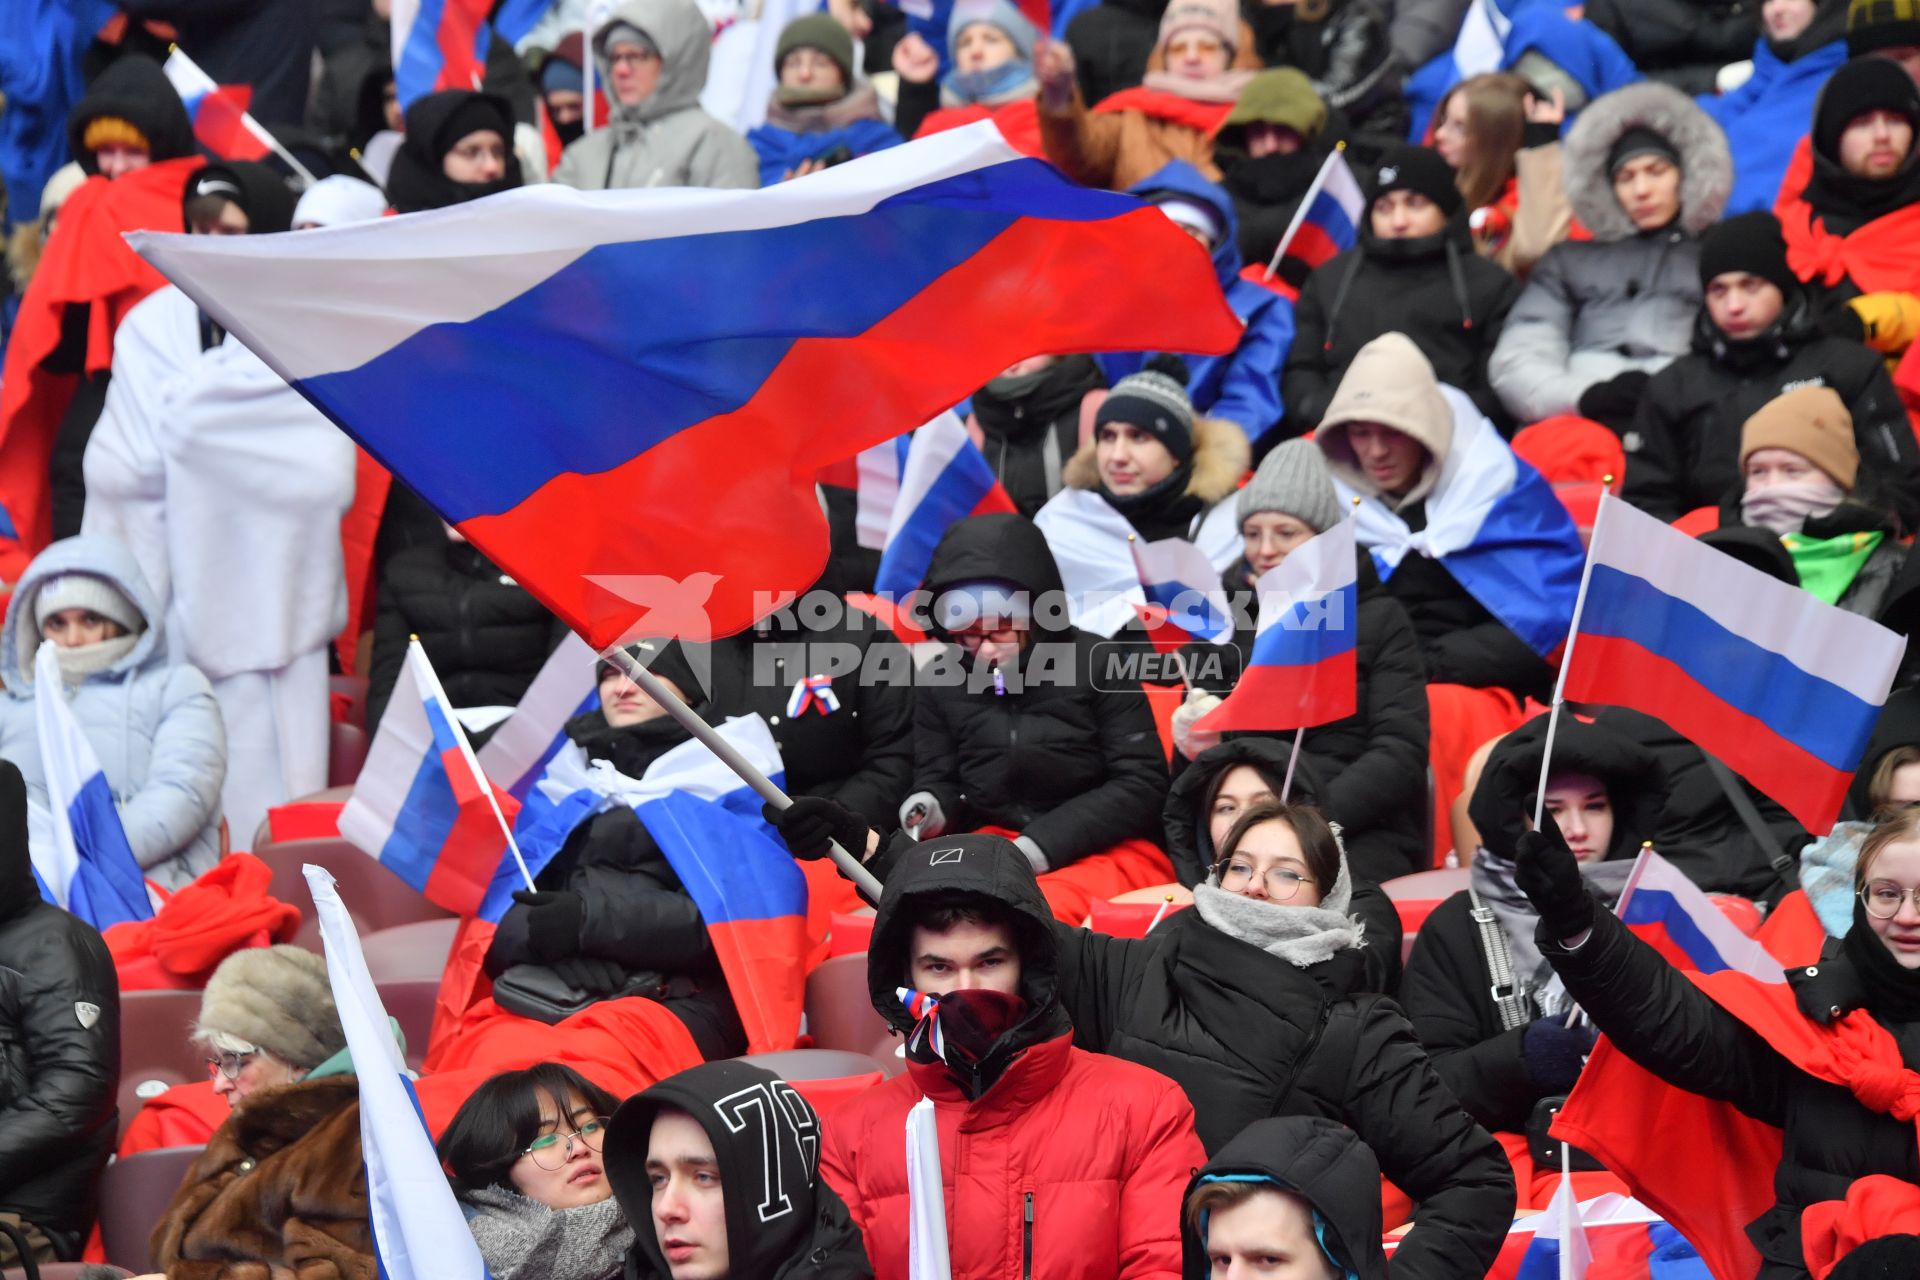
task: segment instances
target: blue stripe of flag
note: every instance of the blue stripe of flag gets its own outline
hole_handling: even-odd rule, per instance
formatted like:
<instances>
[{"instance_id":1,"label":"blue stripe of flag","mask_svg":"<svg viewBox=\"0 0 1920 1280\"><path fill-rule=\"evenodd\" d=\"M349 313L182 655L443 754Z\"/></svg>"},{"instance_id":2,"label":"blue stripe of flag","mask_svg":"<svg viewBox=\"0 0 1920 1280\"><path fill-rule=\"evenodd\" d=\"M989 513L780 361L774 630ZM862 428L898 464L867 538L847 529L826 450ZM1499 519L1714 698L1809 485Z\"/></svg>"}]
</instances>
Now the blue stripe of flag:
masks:
<instances>
[{"instance_id":1,"label":"blue stripe of flag","mask_svg":"<svg viewBox=\"0 0 1920 1280\"><path fill-rule=\"evenodd\" d=\"M1210 592L1181 583L1143 583L1147 602L1166 610L1169 621L1195 637L1218 639L1232 632L1232 618L1222 611Z\"/></svg>"},{"instance_id":2,"label":"blue stripe of flag","mask_svg":"<svg viewBox=\"0 0 1920 1280\"><path fill-rule=\"evenodd\" d=\"M423 496L453 523L510 510L560 475L608 472L687 428L741 408L802 338L850 338L865 333L1026 217L1084 223L1123 216L1140 208L1133 198L1079 187L1042 162L1023 158L937 181L890 197L865 213L780 227L597 246L515 298L470 321L431 325L356 368L303 379L298 388L337 421L410 420L464 422L467 448L495 460L484 477L450 473L430 432L395 433L381 442L381 462L415 482ZM525 429L526 422L596 422L607 429L565 436ZM847 277L839 264L873 257L875 244L885 244L887 269ZM831 277L833 288L807 288L798 283ZM769 294L781 293L783 306L767 308Z\"/></svg>"},{"instance_id":3,"label":"blue stripe of flag","mask_svg":"<svg viewBox=\"0 0 1920 1280\"><path fill-rule=\"evenodd\" d=\"M885 547L875 581L876 593L902 598L922 583L937 543L954 523L969 516L991 490L994 478L983 454L969 443L954 455Z\"/></svg>"},{"instance_id":4,"label":"blue stripe of flag","mask_svg":"<svg viewBox=\"0 0 1920 1280\"><path fill-rule=\"evenodd\" d=\"M1256 635L1249 666L1303 666L1315 664L1355 649L1357 641L1357 585L1349 584L1321 599L1294 602L1278 622L1262 626Z\"/></svg>"},{"instance_id":5,"label":"blue stripe of flag","mask_svg":"<svg viewBox=\"0 0 1920 1280\"><path fill-rule=\"evenodd\" d=\"M1716 973L1731 968L1694 920L1671 893L1660 889L1636 888L1621 917L1624 924L1659 927L1690 960L1698 971L1704 974Z\"/></svg>"},{"instance_id":6,"label":"blue stripe of flag","mask_svg":"<svg viewBox=\"0 0 1920 1280\"><path fill-rule=\"evenodd\" d=\"M761 817L759 798L746 787L713 802L680 792L641 805L636 811L710 926L805 914L807 903L806 881L794 860Z\"/></svg>"},{"instance_id":7,"label":"blue stripe of flag","mask_svg":"<svg viewBox=\"0 0 1920 1280\"><path fill-rule=\"evenodd\" d=\"M81 784L67 811L79 861L68 889L68 910L102 930L114 924L152 918L153 912L141 869L127 841L111 791L103 774L96 771Z\"/></svg>"},{"instance_id":8,"label":"blue stripe of flag","mask_svg":"<svg viewBox=\"0 0 1920 1280\"><path fill-rule=\"evenodd\" d=\"M1758 720L1779 736L1839 771L1850 771L1859 760L1880 710L1849 691L1804 671L1786 658L1724 627L1693 604L1669 595L1646 580L1604 564L1595 563L1581 623L1581 632L1627 640L1678 665L1711 696Z\"/></svg>"},{"instance_id":9,"label":"blue stripe of flag","mask_svg":"<svg viewBox=\"0 0 1920 1280\"><path fill-rule=\"evenodd\" d=\"M456 747L453 731L442 708L433 699L422 702L432 737L431 748L421 761L387 842L382 848L378 861L422 893L459 814L454 788L444 766L444 753Z\"/></svg>"},{"instance_id":10,"label":"blue stripe of flag","mask_svg":"<svg viewBox=\"0 0 1920 1280\"><path fill-rule=\"evenodd\" d=\"M1356 229L1345 208L1328 192L1323 190L1317 194L1310 208L1306 221L1320 227L1326 236L1343 251L1352 248L1357 241Z\"/></svg>"}]
</instances>

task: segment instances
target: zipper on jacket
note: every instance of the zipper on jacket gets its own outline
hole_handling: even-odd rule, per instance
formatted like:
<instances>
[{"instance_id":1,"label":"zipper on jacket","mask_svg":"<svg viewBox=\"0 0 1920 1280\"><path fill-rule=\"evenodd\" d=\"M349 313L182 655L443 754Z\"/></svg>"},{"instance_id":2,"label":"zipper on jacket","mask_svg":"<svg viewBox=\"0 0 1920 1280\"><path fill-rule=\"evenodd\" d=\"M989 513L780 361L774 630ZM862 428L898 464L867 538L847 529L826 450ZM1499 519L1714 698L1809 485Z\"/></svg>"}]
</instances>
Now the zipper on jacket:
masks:
<instances>
[{"instance_id":1,"label":"zipper on jacket","mask_svg":"<svg viewBox=\"0 0 1920 1280\"><path fill-rule=\"evenodd\" d=\"M1022 1272L1023 1280L1032 1280L1033 1274L1034 1228L1034 1212L1033 1193L1028 1191L1024 1193L1024 1212L1022 1258Z\"/></svg>"}]
</instances>

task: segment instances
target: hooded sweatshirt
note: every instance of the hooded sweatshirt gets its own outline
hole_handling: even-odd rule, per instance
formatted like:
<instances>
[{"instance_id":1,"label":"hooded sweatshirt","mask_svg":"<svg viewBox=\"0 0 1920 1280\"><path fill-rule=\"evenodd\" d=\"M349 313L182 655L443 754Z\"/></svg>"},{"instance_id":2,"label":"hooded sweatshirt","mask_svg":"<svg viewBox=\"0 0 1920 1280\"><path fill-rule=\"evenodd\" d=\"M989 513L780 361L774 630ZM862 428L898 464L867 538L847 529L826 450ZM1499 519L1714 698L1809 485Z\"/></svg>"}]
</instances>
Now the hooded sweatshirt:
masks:
<instances>
[{"instance_id":1,"label":"hooded sweatshirt","mask_svg":"<svg viewBox=\"0 0 1920 1280\"><path fill-rule=\"evenodd\" d=\"M135 126L149 141L151 159L156 162L195 155L196 151L191 122L181 100L158 63L143 55L130 55L117 60L100 73L68 117L68 135L73 157L90 176L99 172L94 154L82 145L88 124L101 117L117 117Z\"/></svg>"},{"instance_id":2,"label":"hooded sweatshirt","mask_svg":"<svg viewBox=\"0 0 1920 1280\"><path fill-rule=\"evenodd\" d=\"M523 178L514 144L513 114L506 99L497 95L448 89L417 99L406 111L406 132L384 187L395 211L403 213L447 207L520 186ZM445 156L468 133L485 126L495 129L507 147L503 176L487 183L458 182L446 175L442 167ZM485 117L478 117L469 109L476 103L485 108Z\"/></svg>"},{"instance_id":3,"label":"hooded sweatshirt","mask_svg":"<svg viewBox=\"0 0 1920 1280\"><path fill-rule=\"evenodd\" d=\"M924 1097L932 1100L947 1206L953 1280L992 1280L1015 1275L1045 1276L1052 1280L1137 1280L1176 1274L1179 1191L1203 1156L1189 1103L1170 1079L1135 1064L1077 1049L1058 992L1058 953L1052 916L1024 855L1008 840L984 834L894 845L868 954L868 985L875 1009L904 1035L917 1025L896 991L909 982L909 955L921 897L964 893L992 900L1013 912L1024 1010L964 1069L936 1059L909 1059L908 1071L840 1106L828 1127L821 1163L823 1178L840 1192L863 1232L878 1280L907 1280L909 1183L901 1136L908 1111Z\"/></svg>"},{"instance_id":4,"label":"hooded sweatshirt","mask_svg":"<svg viewBox=\"0 0 1920 1280\"><path fill-rule=\"evenodd\" d=\"M712 39L710 23L692 0L630 0L616 8L594 36L593 51L601 84L610 84L605 41L611 27L623 24L644 32L662 55L659 79L652 93L635 105L610 101L608 125L585 135L566 148L552 179L582 190L643 187L679 187L756 188L759 184L759 160L744 138L699 107L699 97L706 84Z\"/></svg>"},{"instance_id":5,"label":"hooded sweatshirt","mask_svg":"<svg viewBox=\"0 0 1920 1280\"><path fill-rule=\"evenodd\" d=\"M69 707L101 763L130 845L145 874L168 889L177 888L213 866L219 857L220 795L226 772L226 742L222 719L206 676L196 667L169 659L164 620L149 586L127 549L110 540L85 535L57 542L36 558L15 588L0 629L0 675L7 696L0 703L0 756L18 766L37 809L30 825L35 847L51 848L49 800L37 729L33 664L39 641L34 604L42 585L65 573L85 573L105 580L138 610L147 623L128 651L103 670L82 679L69 690Z\"/></svg>"},{"instance_id":6,"label":"hooded sweatshirt","mask_svg":"<svg viewBox=\"0 0 1920 1280\"><path fill-rule=\"evenodd\" d=\"M653 1122L664 1108L683 1112L698 1121L712 1144L723 1191L729 1275L775 1280L860 1280L873 1274L845 1203L819 1176L820 1117L793 1086L766 1069L738 1059L709 1062L672 1075L622 1103L610 1122L602 1159L609 1182L636 1235L625 1269L626 1280L665 1280L670 1274L651 1213L652 1189L646 1163ZM756 1203L765 1188L778 1191L770 1204Z\"/></svg>"},{"instance_id":7,"label":"hooded sweatshirt","mask_svg":"<svg viewBox=\"0 0 1920 1280\"><path fill-rule=\"evenodd\" d=\"M1212 210L1224 231L1211 250L1215 273L1227 302L1246 327L1234 351L1222 356L1185 355L1189 368L1188 391L1196 412L1234 423L1254 442L1282 417L1278 377L1295 334L1292 304L1271 290L1238 278L1242 265L1233 199L1221 187L1184 160L1173 160L1129 189L1129 193L1150 201L1171 196ZM1109 385L1143 368L1151 353L1107 353L1097 357Z\"/></svg>"},{"instance_id":8,"label":"hooded sweatshirt","mask_svg":"<svg viewBox=\"0 0 1920 1280\"><path fill-rule=\"evenodd\" d=\"M1386 1280L1388 1273L1382 1242L1378 1160L1353 1131L1335 1121L1319 1117L1291 1116L1257 1120L1228 1142L1192 1178L1182 1205L1204 1184L1214 1181L1255 1182L1298 1197L1309 1206L1323 1254L1337 1269L1341 1280ZM1182 1213L1184 1280L1207 1280L1211 1270L1204 1235Z\"/></svg>"}]
</instances>

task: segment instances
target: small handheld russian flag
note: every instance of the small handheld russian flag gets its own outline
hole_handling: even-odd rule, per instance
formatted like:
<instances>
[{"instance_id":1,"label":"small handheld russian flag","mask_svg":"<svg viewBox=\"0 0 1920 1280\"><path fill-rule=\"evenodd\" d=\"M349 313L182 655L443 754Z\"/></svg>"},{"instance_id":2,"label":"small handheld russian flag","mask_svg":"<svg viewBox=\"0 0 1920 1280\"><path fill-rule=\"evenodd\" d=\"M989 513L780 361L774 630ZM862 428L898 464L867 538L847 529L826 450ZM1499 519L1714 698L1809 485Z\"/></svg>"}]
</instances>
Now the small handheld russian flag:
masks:
<instances>
[{"instance_id":1,"label":"small handheld russian flag","mask_svg":"<svg viewBox=\"0 0 1920 1280\"><path fill-rule=\"evenodd\" d=\"M1265 273L1268 281L1277 276L1297 290L1313 269L1357 244L1358 228L1367 203L1360 184L1346 161L1343 144L1330 153L1301 202Z\"/></svg>"},{"instance_id":2,"label":"small handheld russian flag","mask_svg":"<svg viewBox=\"0 0 1920 1280\"><path fill-rule=\"evenodd\" d=\"M944 1057L944 1038L938 1020L938 997L900 986L895 992L910 1015L917 1023L909 1038L908 1047L912 1048L916 1044L925 1045L935 1056Z\"/></svg>"},{"instance_id":3,"label":"small handheld russian flag","mask_svg":"<svg viewBox=\"0 0 1920 1280\"><path fill-rule=\"evenodd\" d=\"M252 92L248 85L220 86L180 48L171 50L162 68L186 108L197 142L224 160L260 161L275 150L275 142L269 132L252 117L248 109Z\"/></svg>"},{"instance_id":4,"label":"small handheld russian flag","mask_svg":"<svg viewBox=\"0 0 1920 1280\"><path fill-rule=\"evenodd\" d=\"M1167 538L1144 544L1134 538L1129 545L1150 610L1191 637L1217 644L1230 643L1234 633L1234 621L1222 580L1204 551L1197 544L1182 538Z\"/></svg>"},{"instance_id":5,"label":"small handheld russian flag","mask_svg":"<svg viewBox=\"0 0 1920 1280\"><path fill-rule=\"evenodd\" d=\"M900 598L915 590L923 579L938 541L954 523L971 516L1016 509L957 415L948 410L912 433L906 444L884 540L884 548L874 587L878 593Z\"/></svg>"},{"instance_id":6,"label":"small handheld russian flag","mask_svg":"<svg viewBox=\"0 0 1920 1280\"><path fill-rule=\"evenodd\" d=\"M1353 716L1357 706L1357 553L1353 520L1343 520L1294 549L1281 564L1262 575L1256 587L1260 606L1259 628L1244 672L1230 695L1196 724L1203 731L1299 729Z\"/></svg>"}]
</instances>

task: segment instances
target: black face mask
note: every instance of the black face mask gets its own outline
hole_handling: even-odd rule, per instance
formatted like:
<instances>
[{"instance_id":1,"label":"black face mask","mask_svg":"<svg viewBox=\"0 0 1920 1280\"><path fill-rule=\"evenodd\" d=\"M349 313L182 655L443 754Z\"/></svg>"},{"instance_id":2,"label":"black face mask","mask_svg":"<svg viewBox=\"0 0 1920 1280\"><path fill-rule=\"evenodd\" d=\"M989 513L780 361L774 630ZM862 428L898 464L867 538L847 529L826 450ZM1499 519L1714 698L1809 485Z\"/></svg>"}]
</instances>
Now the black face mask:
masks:
<instances>
[{"instance_id":1,"label":"black face mask","mask_svg":"<svg viewBox=\"0 0 1920 1280\"><path fill-rule=\"evenodd\" d=\"M961 989L936 998L916 997L928 1002L906 1044L906 1053L912 1060L923 1063L944 1062L952 1076L973 1099L988 1090L1011 1059L993 1052L1004 1036L1026 1016L1029 1003L1021 996L981 989Z\"/></svg>"},{"instance_id":2,"label":"black face mask","mask_svg":"<svg viewBox=\"0 0 1920 1280\"><path fill-rule=\"evenodd\" d=\"M584 134L584 119L576 119L570 122L560 122L549 118L557 137L563 147L570 145Z\"/></svg>"},{"instance_id":3,"label":"black face mask","mask_svg":"<svg viewBox=\"0 0 1920 1280\"><path fill-rule=\"evenodd\" d=\"M1325 160L1316 150L1304 147L1290 154L1272 154L1260 157L1237 156L1226 169L1223 181L1231 192L1257 204L1274 205L1303 196Z\"/></svg>"}]
</instances>

